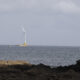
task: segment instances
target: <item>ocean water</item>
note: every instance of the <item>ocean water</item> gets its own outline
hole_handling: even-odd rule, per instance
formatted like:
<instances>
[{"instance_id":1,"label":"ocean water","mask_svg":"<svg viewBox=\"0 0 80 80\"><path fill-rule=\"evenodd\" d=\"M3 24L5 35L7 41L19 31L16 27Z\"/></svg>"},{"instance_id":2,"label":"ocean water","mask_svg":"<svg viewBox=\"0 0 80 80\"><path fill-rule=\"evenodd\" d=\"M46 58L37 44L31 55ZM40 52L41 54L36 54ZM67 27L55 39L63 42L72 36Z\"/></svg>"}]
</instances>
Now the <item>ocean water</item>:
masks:
<instances>
[{"instance_id":1,"label":"ocean water","mask_svg":"<svg viewBox=\"0 0 80 80\"><path fill-rule=\"evenodd\" d=\"M62 47L48 46L29 46L25 47L13 46L0 46L0 60L24 60L30 62L32 64L38 64L42 63L46 65L54 66L58 66L62 65L62 66L74 64L76 63L76 61L80 59L80 47Z\"/></svg>"}]
</instances>

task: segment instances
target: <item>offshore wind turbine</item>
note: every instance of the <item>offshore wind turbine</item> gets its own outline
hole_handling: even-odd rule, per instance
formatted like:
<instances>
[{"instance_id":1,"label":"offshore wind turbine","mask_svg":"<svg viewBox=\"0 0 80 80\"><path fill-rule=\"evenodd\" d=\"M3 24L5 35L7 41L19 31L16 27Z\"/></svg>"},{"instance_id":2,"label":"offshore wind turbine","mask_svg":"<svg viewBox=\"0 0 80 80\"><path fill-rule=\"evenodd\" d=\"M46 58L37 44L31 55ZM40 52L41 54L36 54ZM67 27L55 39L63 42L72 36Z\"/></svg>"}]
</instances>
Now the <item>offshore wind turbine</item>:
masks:
<instances>
[{"instance_id":1,"label":"offshore wind turbine","mask_svg":"<svg viewBox=\"0 0 80 80\"><path fill-rule=\"evenodd\" d=\"M23 26L22 29L22 30L24 34L24 41L26 44L26 32Z\"/></svg>"},{"instance_id":2,"label":"offshore wind turbine","mask_svg":"<svg viewBox=\"0 0 80 80\"><path fill-rule=\"evenodd\" d=\"M24 27L22 27L22 30L24 34L24 43L19 46L25 46L23 47L27 46L26 37L26 29L25 31Z\"/></svg>"}]
</instances>

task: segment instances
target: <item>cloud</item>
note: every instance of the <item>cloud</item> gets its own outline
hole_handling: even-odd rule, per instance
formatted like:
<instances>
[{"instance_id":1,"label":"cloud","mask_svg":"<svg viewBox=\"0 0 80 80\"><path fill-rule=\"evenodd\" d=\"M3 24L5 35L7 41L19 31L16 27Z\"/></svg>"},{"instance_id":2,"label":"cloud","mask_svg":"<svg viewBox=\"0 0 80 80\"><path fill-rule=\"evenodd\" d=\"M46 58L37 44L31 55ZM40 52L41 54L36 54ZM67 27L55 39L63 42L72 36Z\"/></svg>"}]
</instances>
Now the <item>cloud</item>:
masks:
<instances>
[{"instance_id":1,"label":"cloud","mask_svg":"<svg viewBox=\"0 0 80 80\"><path fill-rule=\"evenodd\" d=\"M75 1L77 0L24 0L25 5L24 6L25 9L32 9L38 11L48 11L46 10L53 12L51 11L56 12L69 13L80 13L80 7L78 3L80 2L79 0Z\"/></svg>"},{"instance_id":2,"label":"cloud","mask_svg":"<svg viewBox=\"0 0 80 80\"><path fill-rule=\"evenodd\" d=\"M0 11L2 12L7 11L11 11L21 9L23 8L23 0L0 0Z\"/></svg>"},{"instance_id":3,"label":"cloud","mask_svg":"<svg viewBox=\"0 0 80 80\"><path fill-rule=\"evenodd\" d=\"M74 0L0 0L0 11L7 11L22 10L29 10L38 11L42 11L47 10L45 11L50 10L54 12L58 12L69 13L80 13L80 7L78 3L80 1L76 0L78 1Z\"/></svg>"},{"instance_id":4,"label":"cloud","mask_svg":"<svg viewBox=\"0 0 80 80\"><path fill-rule=\"evenodd\" d=\"M66 1L63 0L61 1L60 1L54 6L54 10L55 9L62 12L69 13L79 13L80 11L80 5L79 7L77 3L76 5L73 1L69 0L71 1L65 0Z\"/></svg>"}]
</instances>

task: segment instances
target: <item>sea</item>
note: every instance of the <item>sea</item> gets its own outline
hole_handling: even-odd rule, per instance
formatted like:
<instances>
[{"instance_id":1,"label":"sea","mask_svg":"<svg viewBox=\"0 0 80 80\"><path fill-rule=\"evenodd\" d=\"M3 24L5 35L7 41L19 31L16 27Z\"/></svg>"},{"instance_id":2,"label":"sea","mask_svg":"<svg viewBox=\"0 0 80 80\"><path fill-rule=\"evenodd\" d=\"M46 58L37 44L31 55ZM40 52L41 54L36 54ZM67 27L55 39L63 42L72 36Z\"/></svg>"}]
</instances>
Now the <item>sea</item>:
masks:
<instances>
[{"instance_id":1,"label":"sea","mask_svg":"<svg viewBox=\"0 0 80 80\"><path fill-rule=\"evenodd\" d=\"M66 47L62 46L64 47L60 46L29 46L25 47L15 46L2 45L1 47L0 45L0 60L21 60L28 61L29 63L37 65L38 64L43 64L51 66L65 66L69 65L76 64L76 61L80 59L80 47Z\"/></svg>"}]
</instances>

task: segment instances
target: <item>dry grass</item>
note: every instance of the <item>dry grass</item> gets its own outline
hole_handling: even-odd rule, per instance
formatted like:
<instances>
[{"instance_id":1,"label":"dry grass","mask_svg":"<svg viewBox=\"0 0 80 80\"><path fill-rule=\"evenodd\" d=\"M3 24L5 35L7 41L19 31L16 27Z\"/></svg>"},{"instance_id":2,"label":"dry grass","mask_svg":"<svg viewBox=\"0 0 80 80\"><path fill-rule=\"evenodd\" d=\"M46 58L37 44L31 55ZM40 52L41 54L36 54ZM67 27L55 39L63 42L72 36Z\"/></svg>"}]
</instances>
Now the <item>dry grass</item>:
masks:
<instances>
[{"instance_id":1,"label":"dry grass","mask_svg":"<svg viewBox=\"0 0 80 80\"><path fill-rule=\"evenodd\" d=\"M15 61L11 60L5 61L7 60L0 60L0 65L22 65L26 64L30 65L30 63L26 61L17 60Z\"/></svg>"}]
</instances>

